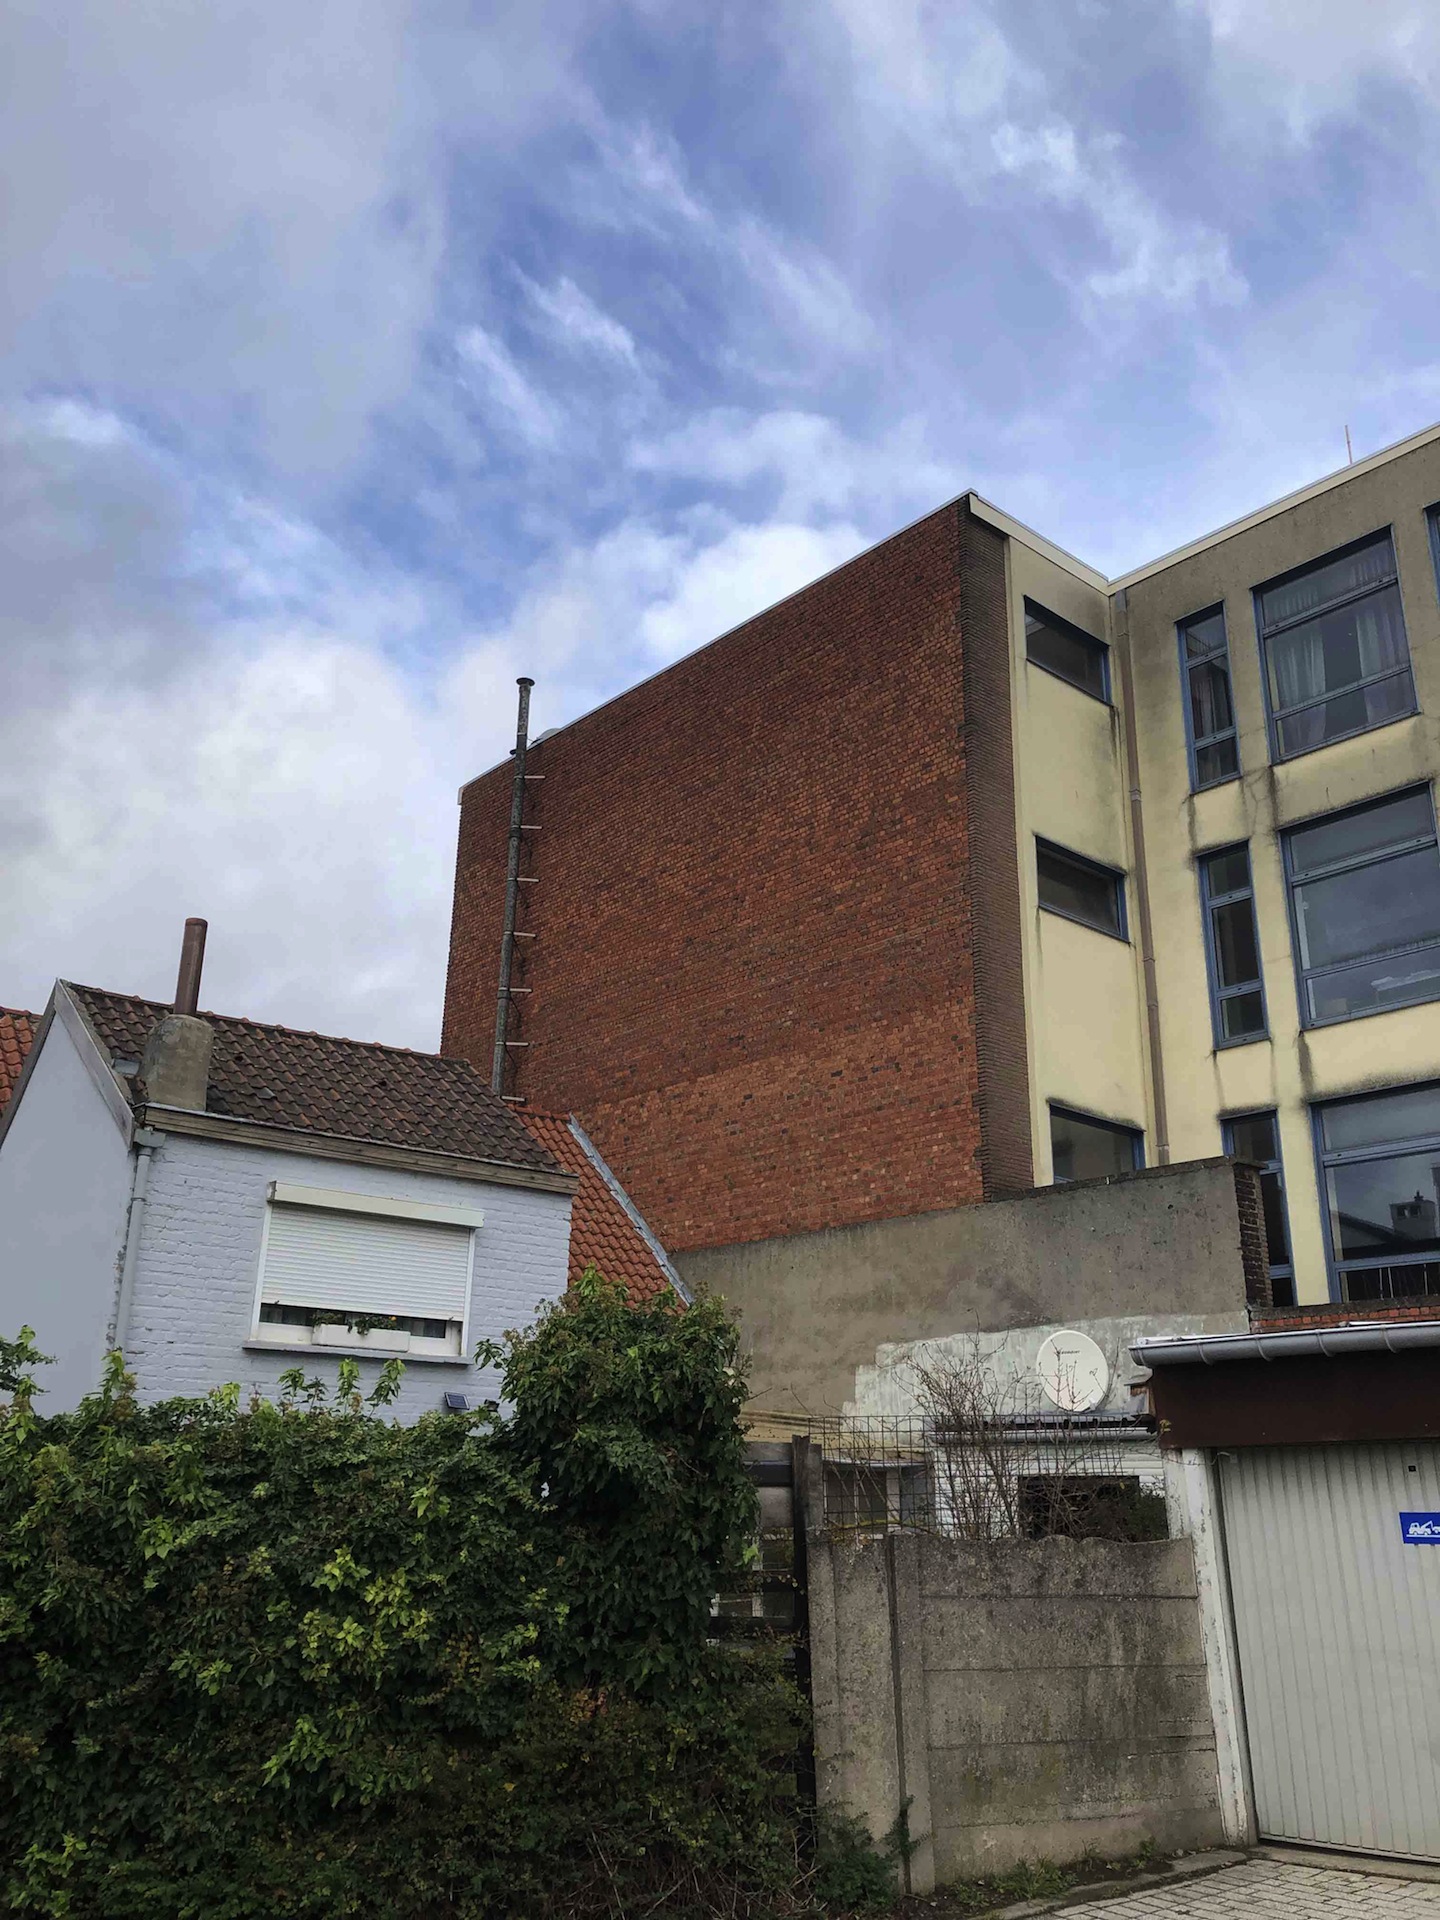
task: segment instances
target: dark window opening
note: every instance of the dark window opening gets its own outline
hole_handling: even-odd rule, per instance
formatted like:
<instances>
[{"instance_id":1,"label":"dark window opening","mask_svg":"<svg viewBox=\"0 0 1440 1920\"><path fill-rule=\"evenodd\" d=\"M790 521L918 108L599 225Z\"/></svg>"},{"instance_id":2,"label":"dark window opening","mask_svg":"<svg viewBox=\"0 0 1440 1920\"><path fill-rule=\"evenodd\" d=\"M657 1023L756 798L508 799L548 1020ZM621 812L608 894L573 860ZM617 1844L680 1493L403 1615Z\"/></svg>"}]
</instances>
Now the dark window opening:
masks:
<instances>
[{"instance_id":1,"label":"dark window opening","mask_svg":"<svg viewBox=\"0 0 1440 1920\"><path fill-rule=\"evenodd\" d=\"M1027 659L1102 701L1109 700L1108 648L1105 643L1026 598L1025 605Z\"/></svg>"},{"instance_id":2,"label":"dark window opening","mask_svg":"<svg viewBox=\"0 0 1440 1920\"><path fill-rule=\"evenodd\" d=\"M1256 590L1257 622L1260 629L1275 758L1284 759L1400 718L1416 709L1392 538L1388 530Z\"/></svg>"},{"instance_id":3,"label":"dark window opening","mask_svg":"<svg viewBox=\"0 0 1440 1920\"><path fill-rule=\"evenodd\" d=\"M1288 1220L1277 1116L1273 1110L1227 1117L1222 1123L1224 1151L1232 1157L1250 1162L1258 1166L1273 1304L1278 1307L1295 1304L1293 1263L1288 1233Z\"/></svg>"},{"instance_id":4,"label":"dark window opening","mask_svg":"<svg viewBox=\"0 0 1440 1920\"><path fill-rule=\"evenodd\" d=\"M1440 1085L1427 1085L1319 1107L1317 1131L1332 1264L1343 1300L1358 1301L1426 1297L1440 1293Z\"/></svg>"},{"instance_id":5,"label":"dark window opening","mask_svg":"<svg viewBox=\"0 0 1440 1920\"><path fill-rule=\"evenodd\" d=\"M1429 790L1420 789L1295 828L1282 835L1290 890L1303 1025L1318 1025L1440 998L1440 856Z\"/></svg>"},{"instance_id":6,"label":"dark window opening","mask_svg":"<svg viewBox=\"0 0 1440 1920\"><path fill-rule=\"evenodd\" d=\"M1056 1184L1132 1173L1143 1166L1143 1137L1136 1129L1079 1114L1052 1104L1050 1114L1053 1180Z\"/></svg>"},{"instance_id":7,"label":"dark window opening","mask_svg":"<svg viewBox=\"0 0 1440 1920\"><path fill-rule=\"evenodd\" d=\"M1223 609L1218 607L1180 623L1179 633L1185 693L1185 714L1192 786L1196 791L1237 777L1240 770L1226 631Z\"/></svg>"},{"instance_id":8,"label":"dark window opening","mask_svg":"<svg viewBox=\"0 0 1440 1920\"><path fill-rule=\"evenodd\" d=\"M1202 857L1200 867L1211 993L1212 1026L1216 1045L1220 1048L1266 1038L1267 1026L1249 852L1243 844Z\"/></svg>"},{"instance_id":9,"label":"dark window opening","mask_svg":"<svg viewBox=\"0 0 1440 1920\"><path fill-rule=\"evenodd\" d=\"M1145 1486L1138 1476L1099 1477L1080 1474L1038 1474L1022 1476L1018 1487L1019 1533L1025 1540L1052 1537L1104 1539L1114 1541L1162 1540L1168 1537L1168 1519L1164 1494Z\"/></svg>"},{"instance_id":10,"label":"dark window opening","mask_svg":"<svg viewBox=\"0 0 1440 1920\"><path fill-rule=\"evenodd\" d=\"M1038 838L1036 843L1037 895L1041 906L1120 939L1127 938L1123 875Z\"/></svg>"}]
</instances>

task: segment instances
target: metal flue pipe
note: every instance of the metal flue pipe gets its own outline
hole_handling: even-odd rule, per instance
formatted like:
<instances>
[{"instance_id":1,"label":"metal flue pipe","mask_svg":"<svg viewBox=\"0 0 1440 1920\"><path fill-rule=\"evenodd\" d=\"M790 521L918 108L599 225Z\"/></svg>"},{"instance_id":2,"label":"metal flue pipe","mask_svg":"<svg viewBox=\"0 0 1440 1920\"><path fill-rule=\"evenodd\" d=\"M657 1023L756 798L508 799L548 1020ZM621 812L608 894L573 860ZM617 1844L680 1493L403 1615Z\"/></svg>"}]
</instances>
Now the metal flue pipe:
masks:
<instances>
[{"instance_id":1,"label":"metal flue pipe","mask_svg":"<svg viewBox=\"0 0 1440 1920\"><path fill-rule=\"evenodd\" d=\"M176 1014L194 1016L197 1012L207 933L207 921L202 918L192 917L186 919L173 1010Z\"/></svg>"},{"instance_id":2,"label":"metal flue pipe","mask_svg":"<svg viewBox=\"0 0 1440 1920\"><path fill-rule=\"evenodd\" d=\"M498 1094L504 1090L508 1025L521 852L530 693L534 683L531 677L521 676L517 679L518 695L517 729L512 782L512 800L507 857L507 878L491 1079L492 1090Z\"/></svg>"}]
</instances>

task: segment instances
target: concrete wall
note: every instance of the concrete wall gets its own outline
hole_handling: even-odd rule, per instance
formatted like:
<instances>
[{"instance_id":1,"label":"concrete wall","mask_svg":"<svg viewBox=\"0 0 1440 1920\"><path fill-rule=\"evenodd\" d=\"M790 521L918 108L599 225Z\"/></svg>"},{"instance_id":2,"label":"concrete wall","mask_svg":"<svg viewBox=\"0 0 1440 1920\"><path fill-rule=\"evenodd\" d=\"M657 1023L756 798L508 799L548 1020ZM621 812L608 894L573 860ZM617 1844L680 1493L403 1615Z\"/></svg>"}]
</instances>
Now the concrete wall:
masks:
<instances>
[{"instance_id":1,"label":"concrete wall","mask_svg":"<svg viewBox=\"0 0 1440 1920\"><path fill-rule=\"evenodd\" d=\"M688 1285L720 1293L737 1308L751 1357L753 1406L821 1415L845 1411L857 1398L857 1372L875 1367L881 1347L963 1334L1124 1319L1154 1328L1175 1315L1187 1316L1185 1331L1233 1331L1246 1326L1241 1222L1234 1171L1224 1160L1163 1168L1110 1182L1084 1182L950 1211L679 1255L675 1261Z\"/></svg>"},{"instance_id":2,"label":"concrete wall","mask_svg":"<svg viewBox=\"0 0 1440 1920\"><path fill-rule=\"evenodd\" d=\"M818 1786L823 1803L847 1807L882 1837L906 1798L915 1851L909 1867L912 1891L1006 1869L1022 1859L1072 1860L1088 1849L1118 1856L1149 1839L1165 1850L1201 1848L1224 1841L1215 1737L1190 1541L1126 1544L1058 1539L975 1546L915 1532L856 1542L823 1534L810 1545L811 1642Z\"/></svg>"},{"instance_id":3,"label":"concrete wall","mask_svg":"<svg viewBox=\"0 0 1440 1920\"><path fill-rule=\"evenodd\" d=\"M51 1021L0 1146L0 1331L11 1337L23 1323L34 1327L39 1348L56 1361L38 1375L44 1396L37 1404L46 1413L70 1407L97 1382L115 1297L130 1189L131 1161L127 1142L61 1019Z\"/></svg>"},{"instance_id":4,"label":"concrete wall","mask_svg":"<svg viewBox=\"0 0 1440 1920\"><path fill-rule=\"evenodd\" d=\"M1329 1298L1322 1209L1308 1109L1319 1098L1440 1077L1440 1008L1433 1004L1389 1011L1317 1030L1301 1027L1279 832L1298 821L1435 778L1440 769L1440 601L1424 510L1440 497L1440 442L1433 441L1373 468L1362 468L1322 494L1209 544L1128 584L1115 618L1131 652L1170 1137L1176 1158L1218 1152L1221 1115L1270 1107L1278 1113L1299 1302ZM1265 580L1389 525L1393 535L1419 713L1280 764L1271 764L1252 589ZM1242 840L1250 843L1270 1038L1217 1051L1211 1032L1197 862L1198 854ZM1221 602L1225 610L1241 767L1241 778L1193 795L1189 787L1176 622Z\"/></svg>"},{"instance_id":5,"label":"concrete wall","mask_svg":"<svg viewBox=\"0 0 1440 1920\"><path fill-rule=\"evenodd\" d=\"M244 1390L275 1394L281 1372L296 1365L333 1383L338 1360L332 1349L246 1350L254 1322L257 1277L268 1182L276 1179L386 1197L480 1208L486 1218L477 1240L470 1318L471 1343L532 1321L538 1306L559 1296L566 1286L570 1208L568 1196L326 1161L168 1134L155 1155L125 1350L144 1399L201 1394L217 1385L238 1380ZM404 1384L391 1412L404 1420L441 1408L443 1392L460 1389L482 1398L497 1397L498 1380L465 1361L405 1356ZM361 1361L362 1386L378 1377L381 1359Z\"/></svg>"}]
</instances>

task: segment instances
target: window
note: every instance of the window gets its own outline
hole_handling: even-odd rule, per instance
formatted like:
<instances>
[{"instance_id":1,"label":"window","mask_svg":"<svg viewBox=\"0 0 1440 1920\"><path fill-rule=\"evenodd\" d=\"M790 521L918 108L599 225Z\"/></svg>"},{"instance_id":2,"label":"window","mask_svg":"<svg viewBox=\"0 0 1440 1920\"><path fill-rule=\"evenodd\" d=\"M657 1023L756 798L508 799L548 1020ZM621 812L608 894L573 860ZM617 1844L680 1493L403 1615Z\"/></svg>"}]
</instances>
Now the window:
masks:
<instances>
[{"instance_id":1,"label":"window","mask_svg":"<svg viewBox=\"0 0 1440 1920\"><path fill-rule=\"evenodd\" d=\"M1428 509L1427 517L1438 592L1440 592L1440 502Z\"/></svg>"},{"instance_id":2,"label":"window","mask_svg":"<svg viewBox=\"0 0 1440 1920\"><path fill-rule=\"evenodd\" d=\"M425 1357L459 1356L463 1351L476 1228L484 1221L479 1211L276 1183L271 1185L261 1258L253 1339L257 1344L337 1346Z\"/></svg>"},{"instance_id":3,"label":"window","mask_svg":"<svg viewBox=\"0 0 1440 1920\"><path fill-rule=\"evenodd\" d=\"M1248 848L1242 844L1201 857L1199 865L1205 917L1214 1038L1218 1047L1241 1044L1266 1037L1267 1028Z\"/></svg>"},{"instance_id":4,"label":"window","mask_svg":"<svg viewBox=\"0 0 1440 1920\"><path fill-rule=\"evenodd\" d=\"M1322 1106L1317 1111L1317 1133L1332 1266L1340 1298L1353 1302L1440 1294L1440 1086L1428 1085Z\"/></svg>"},{"instance_id":5,"label":"window","mask_svg":"<svg viewBox=\"0 0 1440 1920\"><path fill-rule=\"evenodd\" d=\"M1025 603L1027 659L1102 701L1109 700L1108 647L1101 641L1026 598Z\"/></svg>"},{"instance_id":6,"label":"window","mask_svg":"<svg viewBox=\"0 0 1440 1920\"><path fill-rule=\"evenodd\" d=\"M1265 663L1273 748L1276 758L1284 759L1394 720L1416 710L1392 539L1387 531L1257 589L1255 597Z\"/></svg>"},{"instance_id":7,"label":"window","mask_svg":"<svg viewBox=\"0 0 1440 1920\"><path fill-rule=\"evenodd\" d=\"M1051 1104L1050 1117L1053 1180L1056 1184L1131 1173L1143 1166L1143 1136L1133 1128L1083 1115Z\"/></svg>"},{"instance_id":8,"label":"window","mask_svg":"<svg viewBox=\"0 0 1440 1920\"><path fill-rule=\"evenodd\" d=\"M1317 1025L1440 998L1440 861L1429 789L1421 789L1331 816L1283 834L1292 912L1303 1024Z\"/></svg>"},{"instance_id":9,"label":"window","mask_svg":"<svg viewBox=\"0 0 1440 1920\"><path fill-rule=\"evenodd\" d=\"M1179 623L1182 676L1185 690L1185 712L1192 788L1198 790L1236 777L1240 771L1223 607L1217 607Z\"/></svg>"},{"instance_id":10,"label":"window","mask_svg":"<svg viewBox=\"0 0 1440 1920\"><path fill-rule=\"evenodd\" d=\"M1042 840L1036 840L1037 893L1040 906L1123 940L1127 937L1123 875Z\"/></svg>"},{"instance_id":11,"label":"window","mask_svg":"<svg viewBox=\"0 0 1440 1920\"><path fill-rule=\"evenodd\" d=\"M1277 1306L1294 1305L1293 1265L1288 1234L1288 1220L1276 1113L1272 1110L1231 1116L1222 1121L1223 1144L1226 1154L1255 1164L1260 1170L1260 1182L1273 1303Z\"/></svg>"}]
</instances>

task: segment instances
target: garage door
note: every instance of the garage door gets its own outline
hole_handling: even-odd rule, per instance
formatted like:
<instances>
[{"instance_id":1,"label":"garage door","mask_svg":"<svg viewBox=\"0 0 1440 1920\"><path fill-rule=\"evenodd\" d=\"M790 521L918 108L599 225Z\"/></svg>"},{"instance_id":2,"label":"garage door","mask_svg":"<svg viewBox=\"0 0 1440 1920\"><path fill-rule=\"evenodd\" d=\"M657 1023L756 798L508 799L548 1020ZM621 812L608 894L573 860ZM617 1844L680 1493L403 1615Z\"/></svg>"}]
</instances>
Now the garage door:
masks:
<instances>
[{"instance_id":1,"label":"garage door","mask_svg":"<svg viewBox=\"0 0 1440 1920\"><path fill-rule=\"evenodd\" d=\"M1423 1858L1440 1858L1440 1543L1406 1544L1400 1514L1440 1512L1440 1453L1432 1444L1239 1449L1219 1456L1225 1527L1258 1825L1263 1836Z\"/></svg>"}]
</instances>

